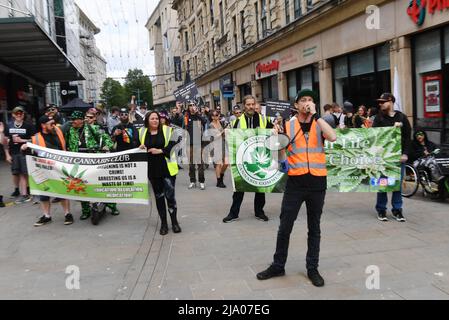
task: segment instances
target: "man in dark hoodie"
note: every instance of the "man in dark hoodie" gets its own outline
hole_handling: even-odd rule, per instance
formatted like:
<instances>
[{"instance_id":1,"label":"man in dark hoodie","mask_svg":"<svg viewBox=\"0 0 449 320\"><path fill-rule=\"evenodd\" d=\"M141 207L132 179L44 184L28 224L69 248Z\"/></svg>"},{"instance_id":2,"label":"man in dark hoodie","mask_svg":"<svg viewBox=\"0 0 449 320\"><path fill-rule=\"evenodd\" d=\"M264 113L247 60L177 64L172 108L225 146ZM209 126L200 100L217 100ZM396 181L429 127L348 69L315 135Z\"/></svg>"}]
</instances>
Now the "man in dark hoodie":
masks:
<instances>
[{"instance_id":1,"label":"man in dark hoodie","mask_svg":"<svg viewBox=\"0 0 449 320\"><path fill-rule=\"evenodd\" d=\"M435 144L429 140L428 139L427 134L422 130L416 130L412 144L411 149L409 161L412 162L422 157L428 156L437 148L436 144Z\"/></svg>"},{"instance_id":2,"label":"man in dark hoodie","mask_svg":"<svg viewBox=\"0 0 449 320\"><path fill-rule=\"evenodd\" d=\"M205 177L204 173L205 169L204 163L202 157L202 139L205 126L207 120L201 115L195 101L190 101L187 103L188 109L184 117L183 125L183 129L187 130L190 138L189 147L189 171L190 183L188 188L191 189L196 187L196 166L198 166L198 178L201 190L205 190ZM197 158L199 154L200 159Z\"/></svg>"},{"instance_id":3,"label":"man in dark hoodie","mask_svg":"<svg viewBox=\"0 0 449 320\"><path fill-rule=\"evenodd\" d=\"M394 110L395 97L390 93L385 93L377 100L379 104L379 113L374 120L373 127L397 127L401 128L402 138L401 142L402 146L401 167L401 177L403 176L405 168L404 164L408 161L408 156L410 153L411 127L406 115L398 111ZM395 219L400 222L405 222L406 220L403 215L402 205L403 204L401 191L395 191L392 196L392 212ZM386 215L388 198L387 193L383 192L378 192L377 197L376 210L378 214L378 219L381 221L389 221Z\"/></svg>"}]
</instances>

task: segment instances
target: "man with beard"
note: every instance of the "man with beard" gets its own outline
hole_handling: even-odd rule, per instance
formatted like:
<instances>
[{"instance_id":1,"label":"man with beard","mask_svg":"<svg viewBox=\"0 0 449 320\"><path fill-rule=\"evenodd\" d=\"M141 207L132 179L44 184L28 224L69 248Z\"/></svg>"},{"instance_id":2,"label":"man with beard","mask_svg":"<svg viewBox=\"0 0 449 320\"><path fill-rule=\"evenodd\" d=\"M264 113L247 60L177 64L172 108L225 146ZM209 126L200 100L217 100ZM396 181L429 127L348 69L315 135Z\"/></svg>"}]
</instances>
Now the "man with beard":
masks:
<instances>
[{"instance_id":1,"label":"man with beard","mask_svg":"<svg viewBox=\"0 0 449 320\"><path fill-rule=\"evenodd\" d=\"M112 149L113 143L108 134L101 130L95 123L95 113L87 111L85 118L81 111L74 111L71 116L72 122L72 126L66 134L67 150L73 152L80 152L80 150L89 150L86 152L95 152L108 151ZM91 215L89 202L85 202L81 202L82 210L81 220L87 220ZM120 213L116 204L107 204L107 207L110 208L112 215L119 215ZM83 121L84 118L86 122Z\"/></svg>"},{"instance_id":2,"label":"man with beard","mask_svg":"<svg viewBox=\"0 0 449 320\"><path fill-rule=\"evenodd\" d=\"M112 133L112 140L117 143L116 151L119 152L128 150L139 147L139 141L138 132L134 126L134 125L129 122L129 113L127 108L120 108L120 117L121 123L113 128Z\"/></svg>"},{"instance_id":3,"label":"man with beard","mask_svg":"<svg viewBox=\"0 0 449 320\"><path fill-rule=\"evenodd\" d=\"M251 129L260 128L264 129L273 127L272 123L268 123L267 118L255 111L257 102L255 98L251 95L244 97L243 101L244 109L244 114L239 117L231 123L233 129ZM241 205L244 198L244 192L234 192L232 205L228 215L223 220L224 223L228 223L238 219ZM265 214L263 209L265 204L265 193L256 193L254 200L254 207L256 219L267 222L269 219Z\"/></svg>"},{"instance_id":4,"label":"man with beard","mask_svg":"<svg viewBox=\"0 0 449 320\"><path fill-rule=\"evenodd\" d=\"M373 123L373 127L397 127L401 128L402 137L401 145L402 145L401 168L401 181L404 174L405 167L405 163L408 159L408 155L410 151L411 127L406 115L398 111L394 110L395 97L390 93L383 93L378 101L380 110ZM393 216L397 221L402 222L407 221L404 217L402 208L403 204L401 190L392 193L392 212ZM389 221L386 215L388 198L387 193L383 192L378 192L377 197L376 210L378 214L378 220L383 221Z\"/></svg>"},{"instance_id":5,"label":"man with beard","mask_svg":"<svg viewBox=\"0 0 449 320\"><path fill-rule=\"evenodd\" d=\"M32 143L39 146L46 148L66 151L66 144L64 136L61 130L57 127L54 119L44 114L38 121L40 128L40 132L36 134L32 137ZM53 222L50 214L51 205L50 202L50 197L46 196L40 196L41 207L43 212L43 214L33 226L37 227ZM72 214L70 212L70 204L69 200L59 199L65 214L65 225L70 225L74 222ZM21 148L23 152L28 148L25 143Z\"/></svg>"}]
</instances>

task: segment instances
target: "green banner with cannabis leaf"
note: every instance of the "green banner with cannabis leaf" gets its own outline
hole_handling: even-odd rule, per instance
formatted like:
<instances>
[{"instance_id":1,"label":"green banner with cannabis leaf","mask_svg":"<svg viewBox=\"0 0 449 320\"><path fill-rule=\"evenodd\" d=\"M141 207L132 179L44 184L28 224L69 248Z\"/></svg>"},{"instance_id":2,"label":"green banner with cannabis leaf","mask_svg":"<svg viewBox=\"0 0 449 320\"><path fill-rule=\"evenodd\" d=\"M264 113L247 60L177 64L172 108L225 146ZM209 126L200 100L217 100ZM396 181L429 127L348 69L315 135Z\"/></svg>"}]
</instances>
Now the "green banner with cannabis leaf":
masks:
<instances>
[{"instance_id":1,"label":"green banner with cannabis leaf","mask_svg":"<svg viewBox=\"0 0 449 320\"><path fill-rule=\"evenodd\" d=\"M328 178L328 190L336 192L360 192L399 191L400 184L401 131L397 128L388 127L388 128L346 129L337 129L337 141L333 143L326 142L325 147L327 160ZM279 153L268 150L264 144L266 137L271 135L271 130L264 129L226 130L226 137L229 148L229 152L234 190L241 192L284 193L287 176L278 170Z\"/></svg>"},{"instance_id":2,"label":"green banner with cannabis leaf","mask_svg":"<svg viewBox=\"0 0 449 320\"><path fill-rule=\"evenodd\" d=\"M106 154L74 153L44 148L31 144L27 144L33 151L32 155L27 156L27 162L30 190L33 195L51 196L65 199L96 202L142 204L149 204L149 197L147 174L140 174L147 171L147 154L138 149L117 153Z\"/></svg>"},{"instance_id":3,"label":"green banner with cannabis leaf","mask_svg":"<svg viewBox=\"0 0 449 320\"><path fill-rule=\"evenodd\" d=\"M247 130L236 129L228 130L226 132L226 138L229 149L229 159L230 159L234 190L242 192L279 193L284 192L287 176L278 170L278 152L271 151L265 147L265 140L272 134L270 129L245 129Z\"/></svg>"},{"instance_id":4,"label":"green banner with cannabis leaf","mask_svg":"<svg viewBox=\"0 0 449 320\"><path fill-rule=\"evenodd\" d=\"M402 152L401 143L401 129L392 127L379 128L341 129L337 129L337 141L333 143L325 141L328 175L328 190L340 192L387 192L400 190L401 178L400 160Z\"/></svg>"}]
</instances>

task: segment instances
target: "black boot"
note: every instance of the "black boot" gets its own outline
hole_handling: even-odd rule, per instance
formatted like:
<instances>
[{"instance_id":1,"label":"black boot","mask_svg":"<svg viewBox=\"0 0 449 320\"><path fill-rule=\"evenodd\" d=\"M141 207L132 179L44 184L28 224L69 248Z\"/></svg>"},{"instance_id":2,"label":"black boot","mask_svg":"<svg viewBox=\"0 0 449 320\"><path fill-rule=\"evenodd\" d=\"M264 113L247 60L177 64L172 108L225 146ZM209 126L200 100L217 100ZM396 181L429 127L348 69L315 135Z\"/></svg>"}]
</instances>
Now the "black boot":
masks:
<instances>
[{"instance_id":1,"label":"black boot","mask_svg":"<svg viewBox=\"0 0 449 320\"><path fill-rule=\"evenodd\" d=\"M220 178L217 178L217 187L222 188L226 188L226 186L223 181L224 181L224 173L222 173L221 175L220 173Z\"/></svg>"},{"instance_id":2,"label":"black boot","mask_svg":"<svg viewBox=\"0 0 449 320\"><path fill-rule=\"evenodd\" d=\"M217 178L217 185L215 185L219 188L226 188L226 187L223 182L223 178Z\"/></svg>"},{"instance_id":3,"label":"black boot","mask_svg":"<svg viewBox=\"0 0 449 320\"><path fill-rule=\"evenodd\" d=\"M160 235L164 235L168 234L168 229L167 216L166 212L159 213L161 221Z\"/></svg>"},{"instance_id":4,"label":"black boot","mask_svg":"<svg viewBox=\"0 0 449 320\"><path fill-rule=\"evenodd\" d=\"M177 209L173 209L173 212L170 212L170 215L172 223L172 228L174 233L180 233L182 231L177 220Z\"/></svg>"}]
</instances>

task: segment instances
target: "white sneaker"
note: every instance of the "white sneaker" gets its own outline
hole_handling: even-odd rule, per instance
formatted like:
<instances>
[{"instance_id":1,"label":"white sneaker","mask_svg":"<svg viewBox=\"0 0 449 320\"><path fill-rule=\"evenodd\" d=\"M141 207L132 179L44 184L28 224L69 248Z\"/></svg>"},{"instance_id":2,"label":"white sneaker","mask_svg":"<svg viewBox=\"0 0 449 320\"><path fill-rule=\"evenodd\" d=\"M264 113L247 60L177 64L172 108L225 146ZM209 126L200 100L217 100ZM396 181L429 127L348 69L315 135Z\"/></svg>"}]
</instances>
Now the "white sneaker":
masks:
<instances>
[{"instance_id":1,"label":"white sneaker","mask_svg":"<svg viewBox=\"0 0 449 320\"><path fill-rule=\"evenodd\" d=\"M200 183L200 188L201 190L205 190L205 184L204 183Z\"/></svg>"},{"instance_id":2,"label":"white sneaker","mask_svg":"<svg viewBox=\"0 0 449 320\"><path fill-rule=\"evenodd\" d=\"M191 189L196 187L196 183L193 183L193 182L189 184L188 189Z\"/></svg>"}]
</instances>

